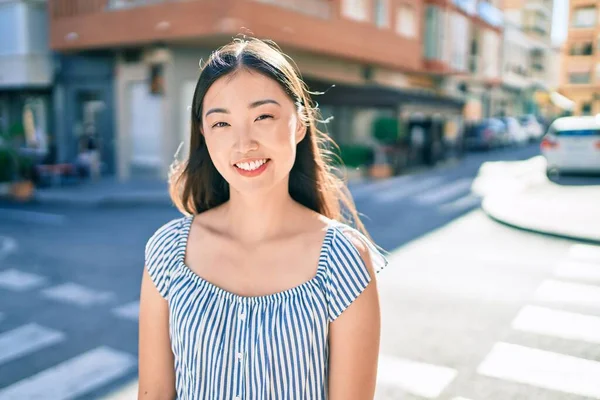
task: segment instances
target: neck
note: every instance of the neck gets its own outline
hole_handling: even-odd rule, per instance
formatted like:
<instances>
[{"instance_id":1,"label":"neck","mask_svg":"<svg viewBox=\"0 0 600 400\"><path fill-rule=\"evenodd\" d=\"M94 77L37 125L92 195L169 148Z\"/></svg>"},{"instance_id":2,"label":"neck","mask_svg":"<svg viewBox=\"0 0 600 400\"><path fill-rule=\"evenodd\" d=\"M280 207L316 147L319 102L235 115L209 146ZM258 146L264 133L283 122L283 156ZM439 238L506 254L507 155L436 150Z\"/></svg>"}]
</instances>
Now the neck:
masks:
<instances>
[{"instance_id":1,"label":"neck","mask_svg":"<svg viewBox=\"0 0 600 400\"><path fill-rule=\"evenodd\" d=\"M235 238L246 243L258 242L278 235L284 230L290 217L297 211L298 205L289 194L287 181L266 191L259 193L243 193L232 191L229 200L224 206L224 223Z\"/></svg>"}]
</instances>

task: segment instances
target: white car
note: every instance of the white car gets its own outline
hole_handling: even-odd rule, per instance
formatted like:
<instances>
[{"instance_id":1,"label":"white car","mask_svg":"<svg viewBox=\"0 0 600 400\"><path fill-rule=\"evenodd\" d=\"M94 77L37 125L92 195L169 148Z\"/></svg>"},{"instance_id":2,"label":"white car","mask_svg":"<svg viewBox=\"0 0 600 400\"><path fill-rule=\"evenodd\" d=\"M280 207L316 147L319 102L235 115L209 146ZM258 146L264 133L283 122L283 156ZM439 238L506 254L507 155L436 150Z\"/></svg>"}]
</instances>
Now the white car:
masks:
<instances>
[{"instance_id":1,"label":"white car","mask_svg":"<svg viewBox=\"0 0 600 400\"><path fill-rule=\"evenodd\" d=\"M574 172L583 172L600 173L600 114L596 116L583 116L558 118L552 124L541 142L541 151L547 161L547 173Z\"/></svg>"},{"instance_id":2,"label":"white car","mask_svg":"<svg viewBox=\"0 0 600 400\"><path fill-rule=\"evenodd\" d=\"M529 137L525 130L521 125L516 118L512 117L505 117L501 119L505 124L507 128L509 139L511 144L519 146L523 146L527 144L529 140Z\"/></svg>"},{"instance_id":3,"label":"white car","mask_svg":"<svg viewBox=\"0 0 600 400\"><path fill-rule=\"evenodd\" d=\"M534 115L529 114L524 116L519 117L519 120L523 127L526 133L531 141L537 141L542 137L544 133L544 129L541 123L537 119Z\"/></svg>"}]
</instances>

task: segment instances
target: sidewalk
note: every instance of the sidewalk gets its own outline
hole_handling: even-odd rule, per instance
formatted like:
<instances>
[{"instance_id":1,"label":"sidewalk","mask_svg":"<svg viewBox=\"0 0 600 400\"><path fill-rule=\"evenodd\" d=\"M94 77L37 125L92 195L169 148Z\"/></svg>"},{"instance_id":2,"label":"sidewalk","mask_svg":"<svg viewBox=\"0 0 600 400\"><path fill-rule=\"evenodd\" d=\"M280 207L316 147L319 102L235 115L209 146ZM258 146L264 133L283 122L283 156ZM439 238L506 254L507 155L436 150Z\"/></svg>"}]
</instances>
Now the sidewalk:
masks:
<instances>
[{"instance_id":1,"label":"sidewalk","mask_svg":"<svg viewBox=\"0 0 600 400\"><path fill-rule=\"evenodd\" d=\"M600 185L576 186L561 185L550 181L545 175L545 160L540 156L527 161L516 163L492 163L482 166L481 172L472 188L483 196L482 209L492 218L503 223L523 229L556 236L596 243L600 243Z\"/></svg>"},{"instance_id":2,"label":"sidewalk","mask_svg":"<svg viewBox=\"0 0 600 400\"><path fill-rule=\"evenodd\" d=\"M167 206L172 205L168 192L168 186L166 181L156 180L133 180L125 182L120 182L115 178L104 178L97 182L87 182L77 185L71 186L36 189L34 202L54 205L91 207L106 206L127 206L150 205Z\"/></svg>"}]
</instances>

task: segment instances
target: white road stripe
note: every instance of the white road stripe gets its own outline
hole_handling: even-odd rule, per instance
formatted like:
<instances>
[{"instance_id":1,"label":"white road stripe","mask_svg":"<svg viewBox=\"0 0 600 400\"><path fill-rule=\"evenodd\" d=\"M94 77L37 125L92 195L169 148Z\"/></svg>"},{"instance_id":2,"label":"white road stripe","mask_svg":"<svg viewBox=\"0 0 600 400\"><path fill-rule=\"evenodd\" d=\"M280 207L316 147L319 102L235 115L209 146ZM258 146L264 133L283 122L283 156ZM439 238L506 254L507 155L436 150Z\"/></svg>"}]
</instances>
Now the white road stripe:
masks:
<instances>
[{"instance_id":1,"label":"white road stripe","mask_svg":"<svg viewBox=\"0 0 600 400\"><path fill-rule=\"evenodd\" d=\"M549 336L600 344L600 317L586 315L562 311L554 310L548 308L535 306L525 306L519 313L512 323L512 328L517 330Z\"/></svg>"},{"instance_id":2,"label":"white road stripe","mask_svg":"<svg viewBox=\"0 0 600 400\"><path fill-rule=\"evenodd\" d=\"M600 309L600 287L596 286L576 283L570 283L553 280L546 280L538 288L534 295L536 301L573 305L596 308Z\"/></svg>"},{"instance_id":3,"label":"white road stripe","mask_svg":"<svg viewBox=\"0 0 600 400\"><path fill-rule=\"evenodd\" d=\"M5 209L0 209L0 217L18 222L35 223L47 225L51 225L55 226L62 225L66 222L66 217L63 215L56 214L22 210L12 209L9 210Z\"/></svg>"},{"instance_id":4,"label":"white road stripe","mask_svg":"<svg viewBox=\"0 0 600 400\"><path fill-rule=\"evenodd\" d=\"M118 316L123 318L137 321L139 316L139 301L135 301L113 309L113 313Z\"/></svg>"},{"instance_id":5,"label":"white road stripe","mask_svg":"<svg viewBox=\"0 0 600 400\"><path fill-rule=\"evenodd\" d=\"M571 246L569 250L569 256L575 259L586 261L596 262L600 263L600 246L594 245L580 244L576 244Z\"/></svg>"},{"instance_id":6,"label":"white road stripe","mask_svg":"<svg viewBox=\"0 0 600 400\"><path fill-rule=\"evenodd\" d=\"M31 323L4 333L0 335L0 365L4 363L26 355L41 349L58 343L65 340L65 336L62 332L51 329L32 323Z\"/></svg>"},{"instance_id":7,"label":"white road stripe","mask_svg":"<svg viewBox=\"0 0 600 400\"><path fill-rule=\"evenodd\" d=\"M457 374L456 370L446 367L433 365L382 354L379 358L378 377L377 375L378 384L385 386L397 388L415 395L427 398L437 398L442 392L455 378Z\"/></svg>"},{"instance_id":8,"label":"white road stripe","mask_svg":"<svg viewBox=\"0 0 600 400\"><path fill-rule=\"evenodd\" d=\"M24 272L14 269L11 269L0 272L0 288L16 291L24 291L39 287L45 283L46 279L42 276L35 274Z\"/></svg>"},{"instance_id":9,"label":"white road stripe","mask_svg":"<svg viewBox=\"0 0 600 400\"><path fill-rule=\"evenodd\" d=\"M368 182L359 184L354 186L350 186L351 193L355 199L365 197L366 195L374 193L379 190L386 190L394 186L399 185L405 184L414 179L414 177L406 175L404 176L391 178L379 181Z\"/></svg>"},{"instance_id":10,"label":"white road stripe","mask_svg":"<svg viewBox=\"0 0 600 400\"><path fill-rule=\"evenodd\" d=\"M490 352L478 368L478 373L490 377L527 384L539 387L593 398L600 399L600 363L598 362L507 343L496 343Z\"/></svg>"},{"instance_id":11,"label":"white road stripe","mask_svg":"<svg viewBox=\"0 0 600 400\"><path fill-rule=\"evenodd\" d=\"M559 264L555 271L555 275L558 277L563 278L579 280L584 280L590 282L600 282L600 265L594 263L570 261Z\"/></svg>"},{"instance_id":12,"label":"white road stripe","mask_svg":"<svg viewBox=\"0 0 600 400\"><path fill-rule=\"evenodd\" d=\"M138 391L139 381L136 380L128 384L123 387L103 398L102 400L138 400Z\"/></svg>"},{"instance_id":13,"label":"white road stripe","mask_svg":"<svg viewBox=\"0 0 600 400\"><path fill-rule=\"evenodd\" d=\"M100 347L78 356L16 383L0 391L0 400L19 399L42 399L63 400L76 398L101 387L129 372L135 365L135 358L128 354L105 347Z\"/></svg>"},{"instance_id":14,"label":"white road stripe","mask_svg":"<svg viewBox=\"0 0 600 400\"><path fill-rule=\"evenodd\" d=\"M372 197L374 202L379 203L387 203L394 202L428 189L437 185L443 180L439 177L434 177L432 178L427 178L423 180L415 180L406 184L399 183L397 187L385 191L381 191L377 193Z\"/></svg>"},{"instance_id":15,"label":"white road stripe","mask_svg":"<svg viewBox=\"0 0 600 400\"><path fill-rule=\"evenodd\" d=\"M426 192L416 196L415 201L420 204L425 205L439 204L449 200L461 194L465 194L465 191L469 192L473 181L469 178L464 178L453 182L448 183L442 186L431 189Z\"/></svg>"},{"instance_id":16,"label":"white road stripe","mask_svg":"<svg viewBox=\"0 0 600 400\"><path fill-rule=\"evenodd\" d=\"M97 304L101 304L109 302L114 298L114 294L110 292L105 292L97 291L75 283L66 283L43 290L42 295L48 298L69 303L75 304L79 306L86 307Z\"/></svg>"},{"instance_id":17,"label":"white road stripe","mask_svg":"<svg viewBox=\"0 0 600 400\"><path fill-rule=\"evenodd\" d=\"M0 236L0 260L4 259L16 251L18 247L17 242L14 238L4 236Z\"/></svg>"},{"instance_id":18,"label":"white road stripe","mask_svg":"<svg viewBox=\"0 0 600 400\"><path fill-rule=\"evenodd\" d=\"M469 194L449 203L443 204L439 207L439 211L443 213L448 213L462 211L476 206L480 204L481 200L480 198L473 194Z\"/></svg>"}]
</instances>

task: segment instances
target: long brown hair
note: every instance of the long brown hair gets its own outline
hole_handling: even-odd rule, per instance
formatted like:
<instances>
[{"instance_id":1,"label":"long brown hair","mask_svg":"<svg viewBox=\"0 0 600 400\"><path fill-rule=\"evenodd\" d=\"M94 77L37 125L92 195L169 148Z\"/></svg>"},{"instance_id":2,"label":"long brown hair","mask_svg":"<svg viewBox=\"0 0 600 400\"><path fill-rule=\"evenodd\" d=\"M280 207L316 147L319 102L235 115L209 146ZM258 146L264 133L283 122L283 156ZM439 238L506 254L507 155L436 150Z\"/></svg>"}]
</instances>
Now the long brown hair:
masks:
<instances>
[{"instance_id":1,"label":"long brown hair","mask_svg":"<svg viewBox=\"0 0 600 400\"><path fill-rule=\"evenodd\" d=\"M295 104L298 112L307 129L305 137L298 143L295 162L290 172L289 183L289 193L295 201L329 218L348 223L363 233L368 235L359 217L353 201L343 181L336 173L332 160L336 155L329 148L337 147L329 136L318 129L316 125L320 118L319 111L312 98L311 93L302 80L297 66L274 42L252 38L236 38L230 43L213 52L201 69L194 93L191 110L191 131L189 156L187 162L173 165L169 179L170 183L170 194L173 202L182 213L194 215L218 206L228 201L230 193L229 185L216 169L210 157L201 131L203 99L208 90L217 79L242 69L257 72L276 81Z\"/></svg>"}]
</instances>

